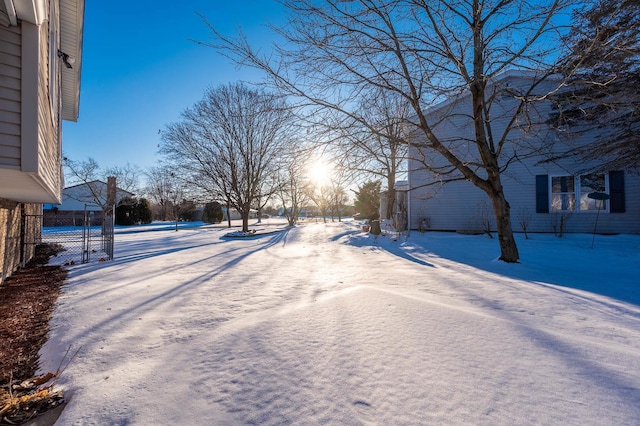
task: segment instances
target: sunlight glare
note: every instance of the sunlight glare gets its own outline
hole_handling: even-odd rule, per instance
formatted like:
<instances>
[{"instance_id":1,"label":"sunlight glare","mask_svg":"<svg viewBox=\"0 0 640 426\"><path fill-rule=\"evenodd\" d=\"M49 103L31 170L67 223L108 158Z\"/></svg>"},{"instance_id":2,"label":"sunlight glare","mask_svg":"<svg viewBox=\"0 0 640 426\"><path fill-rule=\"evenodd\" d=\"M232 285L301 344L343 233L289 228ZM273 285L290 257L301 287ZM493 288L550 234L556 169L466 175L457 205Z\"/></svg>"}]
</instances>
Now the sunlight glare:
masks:
<instances>
[{"instance_id":1,"label":"sunlight glare","mask_svg":"<svg viewBox=\"0 0 640 426\"><path fill-rule=\"evenodd\" d=\"M308 170L308 177L315 185L320 186L324 186L330 184L333 169L332 166L321 160L317 160L309 165Z\"/></svg>"}]
</instances>

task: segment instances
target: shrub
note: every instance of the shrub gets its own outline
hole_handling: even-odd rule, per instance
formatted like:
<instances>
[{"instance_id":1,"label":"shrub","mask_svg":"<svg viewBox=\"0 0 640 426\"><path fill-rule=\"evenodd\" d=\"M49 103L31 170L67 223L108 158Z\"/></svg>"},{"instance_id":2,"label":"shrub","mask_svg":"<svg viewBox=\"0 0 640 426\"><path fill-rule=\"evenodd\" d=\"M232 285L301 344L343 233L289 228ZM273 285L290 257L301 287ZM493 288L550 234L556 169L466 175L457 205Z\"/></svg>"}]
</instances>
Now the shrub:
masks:
<instances>
[{"instance_id":1,"label":"shrub","mask_svg":"<svg viewBox=\"0 0 640 426\"><path fill-rule=\"evenodd\" d=\"M208 223L220 223L224 218L222 207L220 203L214 201L209 203L205 204L202 218L203 222Z\"/></svg>"},{"instance_id":2,"label":"shrub","mask_svg":"<svg viewBox=\"0 0 640 426\"><path fill-rule=\"evenodd\" d=\"M141 198L136 205L137 214L138 218L138 223L144 224L148 224L152 222L153 218L153 213L150 202L146 198Z\"/></svg>"},{"instance_id":3,"label":"shrub","mask_svg":"<svg viewBox=\"0 0 640 426\"><path fill-rule=\"evenodd\" d=\"M127 197L122 199L118 204L116 208L116 225L129 226L142 223L143 224L152 223L152 213L151 206L148 200L144 199L136 200L137 199Z\"/></svg>"}]
</instances>

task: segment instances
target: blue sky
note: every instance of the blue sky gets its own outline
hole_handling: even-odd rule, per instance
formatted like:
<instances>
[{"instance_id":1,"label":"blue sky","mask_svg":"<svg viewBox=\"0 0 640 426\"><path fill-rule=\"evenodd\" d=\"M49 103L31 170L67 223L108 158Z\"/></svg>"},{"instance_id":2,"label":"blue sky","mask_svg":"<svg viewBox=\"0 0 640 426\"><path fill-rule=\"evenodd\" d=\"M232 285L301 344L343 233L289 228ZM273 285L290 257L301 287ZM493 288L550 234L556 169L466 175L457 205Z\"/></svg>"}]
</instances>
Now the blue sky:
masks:
<instances>
[{"instance_id":1,"label":"blue sky","mask_svg":"<svg viewBox=\"0 0 640 426\"><path fill-rule=\"evenodd\" d=\"M210 30L196 13L204 15L210 23L226 34L233 34L239 26L254 46L268 47L272 39L271 31L266 27L267 23L282 23L284 10L273 0L237 0L232 2L216 0L149 1L113 0L107 2L86 0L80 108L78 123L65 122L63 126L63 154L73 160L86 160L91 156L104 168L112 166L123 166L128 162L144 169L154 165L161 157L158 153L159 132L166 124L179 120L181 112L201 99L207 87L238 81L259 81L263 75L248 69L239 69L211 48L196 45L191 39L207 41L210 36Z\"/></svg>"}]
</instances>

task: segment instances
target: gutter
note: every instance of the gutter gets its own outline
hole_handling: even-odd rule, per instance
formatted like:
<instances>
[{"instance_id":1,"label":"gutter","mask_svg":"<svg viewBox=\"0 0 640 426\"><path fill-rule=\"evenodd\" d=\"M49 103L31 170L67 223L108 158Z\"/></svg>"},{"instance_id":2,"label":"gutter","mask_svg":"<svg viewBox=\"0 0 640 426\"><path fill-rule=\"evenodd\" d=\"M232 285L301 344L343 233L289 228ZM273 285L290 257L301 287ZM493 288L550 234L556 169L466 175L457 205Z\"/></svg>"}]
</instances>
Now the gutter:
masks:
<instances>
[{"instance_id":1,"label":"gutter","mask_svg":"<svg viewBox=\"0 0 640 426\"><path fill-rule=\"evenodd\" d=\"M45 0L4 0L5 4L12 3L11 7L7 6L7 10L13 9L15 14L22 20L26 21L35 25L39 26L47 20L48 14L47 15L48 8Z\"/></svg>"}]
</instances>

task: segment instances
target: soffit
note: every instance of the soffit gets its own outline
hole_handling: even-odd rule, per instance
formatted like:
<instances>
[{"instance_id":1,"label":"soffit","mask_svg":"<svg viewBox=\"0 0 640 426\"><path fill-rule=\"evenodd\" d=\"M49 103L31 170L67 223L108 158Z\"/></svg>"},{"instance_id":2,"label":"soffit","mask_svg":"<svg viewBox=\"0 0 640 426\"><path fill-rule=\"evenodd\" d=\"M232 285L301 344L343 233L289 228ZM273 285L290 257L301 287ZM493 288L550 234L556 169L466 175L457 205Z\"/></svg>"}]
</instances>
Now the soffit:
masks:
<instances>
[{"instance_id":1,"label":"soffit","mask_svg":"<svg viewBox=\"0 0 640 426\"><path fill-rule=\"evenodd\" d=\"M66 120L77 121L79 112L80 89L82 62L82 50L85 0L59 0L60 16L60 50L68 55L73 61L72 68L61 66L62 104L62 118ZM0 0L0 25L16 25L11 20L17 18L36 25L40 25L48 19L48 8L45 0Z\"/></svg>"},{"instance_id":2,"label":"soffit","mask_svg":"<svg viewBox=\"0 0 640 426\"><path fill-rule=\"evenodd\" d=\"M12 169L0 168L0 182L3 182L0 186L0 198L21 202L30 203L50 203L59 204L61 201L61 191L54 188L50 188L37 178L37 175L22 172L16 169Z\"/></svg>"},{"instance_id":3,"label":"soffit","mask_svg":"<svg viewBox=\"0 0 640 426\"><path fill-rule=\"evenodd\" d=\"M71 69L61 65L62 73L62 118L66 120L77 121L79 113L80 90L82 61L83 30L84 24L84 0L60 0L60 26L61 44L60 49L72 58L74 61Z\"/></svg>"}]
</instances>

